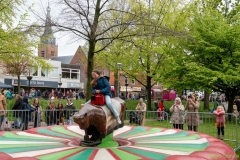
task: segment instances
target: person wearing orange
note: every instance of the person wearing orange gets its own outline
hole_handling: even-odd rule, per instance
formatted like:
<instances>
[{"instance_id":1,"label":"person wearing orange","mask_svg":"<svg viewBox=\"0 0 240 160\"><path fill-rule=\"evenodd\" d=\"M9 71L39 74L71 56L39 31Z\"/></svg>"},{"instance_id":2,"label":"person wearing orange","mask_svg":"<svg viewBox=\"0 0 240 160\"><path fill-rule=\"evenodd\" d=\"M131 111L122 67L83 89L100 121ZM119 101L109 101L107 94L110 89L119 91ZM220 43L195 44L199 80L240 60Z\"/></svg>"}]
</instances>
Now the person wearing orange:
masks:
<instances>
[{"instance_id":1,"label":"person wearing orange","mask_svg":"<svg viewBox=\"0 0 240 160\"><path fill-rule=\"evenodd\" d=\"M6 99L4 95L3 95L1 91L0 92L0 132L1 130L1 126L5 116L6 116L6 111L4 110L7 110L6 103Z\"/></svg>"}]
</instances>

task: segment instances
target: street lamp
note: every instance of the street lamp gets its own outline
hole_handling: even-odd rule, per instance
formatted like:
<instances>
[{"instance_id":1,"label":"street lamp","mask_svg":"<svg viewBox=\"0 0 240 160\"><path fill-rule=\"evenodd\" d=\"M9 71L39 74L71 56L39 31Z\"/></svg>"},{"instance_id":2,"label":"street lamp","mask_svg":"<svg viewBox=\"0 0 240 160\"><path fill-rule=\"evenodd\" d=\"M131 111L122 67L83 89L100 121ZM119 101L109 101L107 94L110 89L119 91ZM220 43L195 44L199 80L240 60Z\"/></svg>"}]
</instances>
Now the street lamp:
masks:
<instances>
[{"instance_id":1,"label":"street lamp","mask_svg":"<svg viewBox=\"0 0 240 160\"><path fill-rule=\"evenodd\" d=\"M120 68L121 70L122 63L117 63L118 71L118 89L117 87L118 91L117 89L118 94L118 98L120 95L120 85L119 74Z\"/></svg>"},{"instance_id":2,"label":"street lamp","mask_svg":"<svg viewBox=\"0 0 240 160\"><path fill-rule=\"evenodd\" d=\"M127 91L128 81L128 77L129 76L125 75L125 80L126 92L126 100L127 98Z\"/></svg>"},{"instance_id":3,"label":"street lamp","mask_svg":"<svg viewBox=\"0 0 240 160\"><path fill-rule=\"evenodd\" d=\"M61 89L61 85L62 85L61 79L62 75L60 73L59 75L59 83L58 81L59 89L59 93L61 93L57 95L59 96L60 94L61 97L59 98L62 98Z\"/></svg>"},{"instance_id":4,"label":"street lamp","mask_svg":"<svg viewBox=\"0 0 240 160\"><path fill-rule=\"evenodd\" d=\"M27 76L28 82L28 96L30 96L30 81L32 80L32 76L30 76L30 68L29 71L29 75Z\"/></svg>"},{"instance_id":5,"label":"street lamp","mask_svg":"<svg viewBox=\"0 0 240 160\"><path fill-rule=\"evenodd\" d=\"M61 84L62 86L61 77L63 75L59 74L59 80L58 84L61 92Z\"/></svg>"}]
</instances>

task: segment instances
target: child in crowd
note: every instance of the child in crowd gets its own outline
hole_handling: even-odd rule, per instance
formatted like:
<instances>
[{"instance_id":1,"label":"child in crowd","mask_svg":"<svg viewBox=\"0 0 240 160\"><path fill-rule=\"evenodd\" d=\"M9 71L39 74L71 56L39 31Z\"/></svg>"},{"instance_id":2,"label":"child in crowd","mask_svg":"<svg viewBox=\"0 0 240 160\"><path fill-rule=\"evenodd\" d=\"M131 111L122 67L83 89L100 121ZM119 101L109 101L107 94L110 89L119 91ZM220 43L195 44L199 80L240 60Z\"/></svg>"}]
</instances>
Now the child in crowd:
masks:
<instances>
[{"instance_id":1,"label":"child in crowd","mask_svg":"<svg viewBox=\"0 0 240 160\"><path fill-rule=\"evenodd\" d=\"M234 101L233 108L233 113L238 117L239 116L239 112L238 112L236 103Z\"/></svg>"},{"instance_id":2,"label":"child in crowd","mask_svg":"<svg viewBox=\"0 0 240 160\"><path fill-rule=\"evenodd\" d=\"M239 124L240 122L239 121L240 117L239 112L238 112L236 103L234 101L233 108L233 115L234 113L237 117Z\"/></svg>"},{"instance_id":3,"label":"child in crowd","mask_svg":"<svg viewBox=\"0 0 240 160\"><path fill-rule=\"evenodd\" d=\"M160 121L164 120L164 112L165 108L164 107L163 100L160 100L157 111L158 113L158 119L156 120Z\"/></svg>"},{"instance_id":4,"label":"child in crowd","mask_svg":"<svg viewBox=\"0 0 240 160\"><path fill-rule=\"evenodd\" d=\"M212 113L216 115L216 125L218 132L218 139L224 140L222 139L224 139L224 135L225 119L225 112L223 106L218 106L217 109ZM222 137L220 137L220 130L222 134Z\"/></svg>"}]
</instances>

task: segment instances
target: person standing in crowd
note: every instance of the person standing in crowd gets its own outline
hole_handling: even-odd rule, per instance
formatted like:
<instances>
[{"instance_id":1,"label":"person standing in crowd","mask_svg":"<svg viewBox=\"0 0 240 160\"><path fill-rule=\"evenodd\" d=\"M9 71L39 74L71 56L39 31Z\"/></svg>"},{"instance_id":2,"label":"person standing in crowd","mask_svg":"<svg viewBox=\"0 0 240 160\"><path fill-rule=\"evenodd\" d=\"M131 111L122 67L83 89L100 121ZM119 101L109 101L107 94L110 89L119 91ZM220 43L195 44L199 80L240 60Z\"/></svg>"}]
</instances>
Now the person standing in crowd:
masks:
<instances>
[{"instance_id":1,"label":"person standing in crowd","mask_svg":"<svg viewBox=\"0 0 240 160\"><path fill-rule=\"evenodd\" d=\"M172 116L171 117L171 121L173 125L173 128L176 129L182 129L183 131L184 117L184 106L183 106L180 98L178 96L175 100L175 103L171 106L169 110L171 111L169 112L173 112Z\"/></svg>"},{"instance_id":2,"label":"person standing in crowd","mask_svg":"<svg viewBox=\"0 0 240 160\"><path fill-rule=\"evenodd\" d=\"M6 98L6 95L8 91L8 89L3 89L3 93L2 93Z\"/></svg>"},{"instance_id":3,"label":"person standing in crowd","mask_svg":"<svg viewBox=\"0 0 240 160\"><path fill-rule=\"evenodd\" d=\"M158 104L158 102L155 98L154 102L154 106L155 116L157 117Z\"/></svg>"},{"instance_id":4,"label":"person standing in crowd","mask_svg":"<svg viewBox=\"0 0 240 160\"><path fill-rule=\"evenodd\" d=\"M218 139L224 140L222 139L224 139L224 135L225 119L225 114L224 116L225 112L223 106L218 106L217 109L212 113L216 115L216 125L218 133ZM220 131L222 135L222 137L220 137L220 136Z\"/></svg>"},{"instance_id":5,"label":"person standing in crowd","mask_svg":"<svg viewBox=\"0 0 240 160\"><path fill-rule=\"evenodd\" d=\"M1 90L0 93L0 127L2 123L4 119L4 118L6 115L6 111L4 110L7 110L6 105L6 99ZM1 126L0 129L1 131Z\"/></svg>"},{"instance_id":6,"label":"person standing in crowd","mask_svg":"<svg viewBox=\"0 0 240 160\"><path fill-rule=\"evenodd\" d=\"M11 90L10 88L8 91L7 89L6 98L8 99L12 99L12 95Z\"/></svg>"},{"instance_id":7,"label":"person standing in crowd","mask_svg":"<svg viewBox=\"0 0 240 160\"><path fill-rule=\"evenodd\" d=\"M16 94L16 100L14 105L12 109L13 111L14 109L14 120L13 127L19 129L20 129L20 122L18 118L20 118L22 114L21 111L17 111L19 110L22 110L22 107L23 103L20 95L18 94Z\"/></svg>"},{"instance_id":8,"label":"person standing in crowd","mask_svg":"<svg viewBox=\"0 0 240 160\"><path fill-rule=\"evenodd\" d=\"M193 130L197 132L198 130L199 120L199 116L198 114L199 104L200 106L199 102L198 102L195 94L189 96L186 104L187 115L186 116L186 123L188 127L188 130Z\"/></svg>"},{"instance_id":9,"label":"person standing in crowd","mask_svg":"<svg viewBox=\"0 0 240 160\"><path fill-rule=\"evenodd\" d=\"M236 102L234 102L233 107L233 114L235 114L239 122L239 111L238 113Z\"/></svg>"},{"instance_id":10,"label":"person standing in crowd","mask_svg":"<svg viewBox=\"0 0 240 160\"><path fill-rule=\"evenodd\" d=\"M80 99L84 99L84 91L83 90L79 92L79 95Z\"/></svg>"},{"instance_id":11,"label":"person standing in crowd","mask_svg":"<svg viewBox=\"0 0 240 160\"><path fill-rule=\"evenodd\" d=\"M63 126L64 124L64 108L62 102L59 102L57 105L56 109L57 111L57 124L58 126L61 122Z\"/></svg>"},{"instance_id":12,"label":"person standing in crowd","mask_svg":"<svg viewBox=\"0 0 240 160\"><path fill-rule=\"evenodd\" d=\"M65 95L66 97L67 99L69 95L69 90L67 90Z\"/></svg>"},{"instance_id":13,"label":"person standing in crowd","mask_svg":"<svg viewBox=\"0 0 240 160\"><path fill-rule=\"evenodd\" d=\"M22 131L23 131L28 129L28 125L29 121L33 120L32 119L32 112L35 111L35 108L31 107L29 104L30 98L28 96L24 96L23 101L22 109L24 110L22 114Z\"/></svg>"},{"instance_id":14,"label":"person standing in crowd","mask_svg":"<svg viewBox=\"0 0 240 160\"><path fill-rule=\"evenodd\" d=\"M234 101L236 104L238 112L240 112L240 100L239 96L237 96L235 101Z\"/></svg>"},{"instance_id":15,"label":"person standing in crowd","mask_svg":"<svg viewBox=\"0 0 240 160\"><path fill-rule=\"evenodd\" d=\"M41 92L38 88L37 94L37 98L41 98Z\"/></svg>"},{"instance_id":16,"label":"person standing in crowd","mask_svg":"<svg viewBox=\"0 0 240 160\"><path fill-rule=\"evenodd\" d=\"M164 114L165 108L164 107L163 100L160 100L157 112L158 112L158 120L161 120L159 121L164 120Z\"/></svg>"},{"instance_id":17,"label":"person standing in crowd","mask_svg":"<svg viewBox=\"0 0 240 160\"><path fill-rule=\"evenodd\" d=\"M50 100L54 99L54 89L52 89L51 93L49 95L49 99L52 99Z\"/></svg>"},{"instance_id":18,"label":"person standing in crowd","mask_svg":"<svg viewBox=\"0 0 240 160\"><path fill-rule=\"evenodd\" d=\"M76 107L74 106L72 101L71 98L68 98L67 100L67 104L65 108L65 112L66 122L67 125L71 125L73 122L73 116L76 111Z\"/></svg>"},{"instance_id":19,"label":"person standing in crowd","mask_svg":"<svg viewBox=\"0 0 240 160\"><path fill-rule=\"evenodd\" d=\"M49 99L49 93L47 89L46 89L44 93L44 96L45 100Z\"/></svg>"},{"instance_id":20,"label":"person standing in crowd","mask_svg":"<svg viewBox=\"0 0 240 160\"><path fill-rule=\"evenodd\" d=\"M54 99L58 99L58 90L56 88L53 93L54 95Z\"/></svg>"},{"instance_id":21,"label":"person standing in crowd","mask_svg":"<svg viewBox=\"0 0 240 160\"><path fill-rule=\"evenodd\" d=\"M72 98L71 99L73 98L73 93L71 89L70 89L69 93L68 98Z\"/></svg>"},{"instance_id":22,"label":"person standing in crowd","mask_svg":"<svg viewBox=\"0 0 240 160\"><path fill-rule=\"evenodd\" d=\"M58 93L58 98L61 99L62 99L63 95L61 89L60 89Z\"/></svg>"},{"instance_id":23,"label":"person standing in crowd","mask_svg":"<svg viewBox=\"0 0 240 160\"><path fill-rule=\"evenodd\" d=\"M145 120L146 105L143 101L143 98L141 98L140 97L139 102L137 105L136 110L139 112L137 113L139 118L140 118L140 122L139 125L144 126Z\"/></svg>"},{"instance_id":24,"label":"person standing in crowd","mask_svg":"<svg viewBox=\"0 0 240 160\"><path fill-rule=\"evenodd\" d=\"M24 96L25 95L25 91L22 87L20 91L20 96Z\"/></svg>"},{"instance_id":25,"label":"person standing in crowd","mask_svg":"<svg viewBox=\"0 0 240 160\"><path fill-rule=\"evenodd\" d=\"M32 88L31 91L31 98L35 98L36 96L36 92L35 88Z\"/></svg>"},{"instance_id":26,"label":"person standing in crowd","mask_svg":"<svg viewBox=\"0 0 240 160\"><path fill-rule=\"evenodd\" d=\"M77 92L73 91L73 99L76 100L76 93Z\"/></svg>"},{"instance_id":27,"label":"person standing in crowd","mask_svg":"<svg viewBox=\"0 0 240 160\"><path fill-rule=\"evenodd\" d=\"M92 72L92 76L93 80L91 82L92 90L92 94L103 94L104 96L107 108L111 111L115 118L118 124L120 124L122 123L120 118L119 115L119 114L115 108L112 104L111 99L111 88L109 82L106 77L102 76L100 71L96 69L95 68ZM84 104L90 103L90 101L89 101Z\"/></svg>"},{"instance_id":28,"label":"person standing in crowd","mask_svg":"<svg viewBox=\"0 0 240 160\"><path fill-rule=\"evenodd\" d=\"M34 98L33 104L31 105L34 109L35 107L35 110L32 114L33 118L34 128L41 126L41 124L43 116L42 107L40 105L39 100L38 98Z\"/></svg>"},{"instance_id":29,"label":"person standing in crowd","mask_svg":"<svg viewBox=\"0 0 240 160\"><path fill-rule=\"evenodd\" d=\"M214 110L216 110L219 105L218 99L216 99L218 98L214 99L214 106L212 110L211 111L212 114Z\"/></svg>"},{"instance_id":30,"label":"person standing in crowd","mask_svg":"<svg viewBox=\"0 0 240 160\"><path fill-rule=\"evenodd\" d=\"M47 126L55 125L56 123L57 116L56 115L56 111L55 104L53 100L50 100L49 104L46 109L46 120Z\"/></svg>"},{"instance_id":31,"label":"person standing in crowd","mask_svg":"<svg viewBox=\"0 0 240 160\"><path fill-rule=\"evenodd\" d=\"M76 100L79 99L79 94L77 90L75 94L76 94Z\"/></svg>"}]
</instances>

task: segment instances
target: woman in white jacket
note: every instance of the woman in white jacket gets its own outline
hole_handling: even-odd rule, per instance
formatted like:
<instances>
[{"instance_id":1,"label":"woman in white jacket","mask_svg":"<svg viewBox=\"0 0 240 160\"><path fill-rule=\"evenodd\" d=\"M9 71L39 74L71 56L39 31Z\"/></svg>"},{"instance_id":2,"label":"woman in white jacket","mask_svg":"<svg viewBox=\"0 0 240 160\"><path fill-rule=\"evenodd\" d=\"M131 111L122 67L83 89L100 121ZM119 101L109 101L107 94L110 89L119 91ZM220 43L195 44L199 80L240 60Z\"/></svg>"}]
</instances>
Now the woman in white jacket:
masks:
<instances>
[{"instance_id":1,"label":"woman in white jacket","mask_svg":"<svg viewBox=\"0 0 240 160\"><path fill-rule=\"evenodd\" d=\"M178 96L175 100L175 103L171 106L170 111L171 112L173 113L171 117L171 121L173 125L173 128L178 129L183 129L184 119L184 107L181 102L181 100Z\"/></svg>"}]
</instances>

